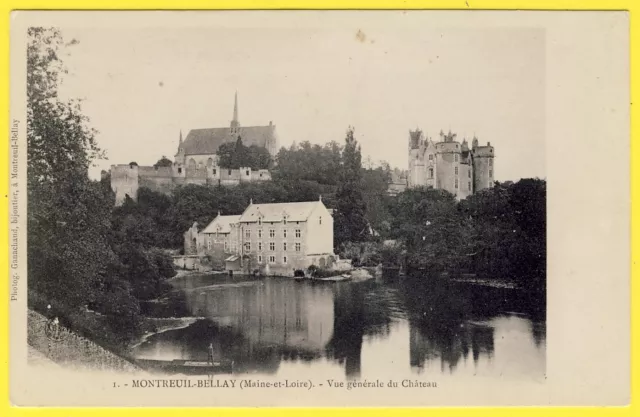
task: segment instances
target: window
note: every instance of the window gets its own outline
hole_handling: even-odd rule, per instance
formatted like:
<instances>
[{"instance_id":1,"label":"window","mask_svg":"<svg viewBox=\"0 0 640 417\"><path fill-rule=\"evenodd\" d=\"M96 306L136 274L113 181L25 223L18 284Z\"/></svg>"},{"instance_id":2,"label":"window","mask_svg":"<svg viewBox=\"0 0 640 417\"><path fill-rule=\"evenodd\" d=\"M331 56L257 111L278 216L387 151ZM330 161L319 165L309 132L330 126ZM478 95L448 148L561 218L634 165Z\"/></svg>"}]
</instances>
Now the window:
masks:
<instances>
[{"instance_id":1,"label":"window","mask_svg":"<svg viewBox=\"0 0 640 417\"><path fill-rule=\"evenodd\" d=\"M284 242L283 245L283 251L285 251L286 253L287 249L287 242Z\"/></svg>"},{"instance_id":2,"label":"window","mask_svg":"<svg viewBox=\"0 0 640 417\"><path fill-rule=\"evenodd\" d=\"M227 252L228 250L228 242L225 241L224 244L224 251Z\"/></svg>"},{"instance_id":3,"label":"window","mask_svg":"<svg viewBox=\"0 0 640 417\"><path fill-rule=\"evenodd\" d=\"M284 256L283 259L283 263L286 264L287 264L288 258L287 260L287 256Z\"/></svg>"},{"instance_id":4,"label":"window","mask_svg":"<svg viewBox=\"0 0 640 417\"><path fill-rule=\"evenodd\" d=\"M432 180L434 172L433 168L429 168L429 178L431 178Z\"/></svg>"},{"instance_id":5,"label":"window","mask_svg":"<svg viewBox=\"0 0 640 417\"><path fill-rule=\"evenodd\" d=\"M433 160L433 155L431 154L428 155L428 160L431 161Z\"/></svg>"},{"instance_id":6,"label":"window","mask_svg":"<svg viewBox=\"0 0 640 417\"><path fill-rule=\"evenodd\" d=\"M458 160L459 157L458 154L455 154L454 157L455 162L458 162L459 158Z\"/></svg>"},{"instance_id":7,"label":"window","mask_svg":"<svg viewBox=\"0 0 640 417\"><path fill-rule=\"evenodd\" d=\"M259 255L258 258L258 263L262 263L263 260L261 255Z\"/></svg>"},{"instance_id":8,"label":"window","mask_svg":"<svg viewBox=\"0 0 640 417\"><path fill-rule=\"evenodd\" d=\"M455 167L454 171L455 169L455 175L458 175L459 171L458 172L458 167Z\"/></svg>"},{"instance_id":9,"label":"window","mask_svg":"<svg viewBox=\"0 0 640 417\"><path fill-rule=\"evenodd\" d=\"M178 173L181 174L182 172L182 168L178 168Z\"/></svg>"},{"instance_id":10,"label":"window","mask_svg":"<svg viewBox=\"0 0 640 417\"><path fill-rule=\"evenodd\" d=\"M284 229L283 232L283 237L286 238L287 238L287 229Z\"/></svg>"},{"instance_id":11,"label":"window","mask_svg":"<svg viewBox=\"0 0 640 417\"><path fill-rule=\"evenodd\" d=\"M250 173L247 169L246 172L246 176L249 176Z\"/></svg>"},{"instance_id":12,"label":"window","mask_svg":"<svg viewBox=\"0 0 640 417\"><path fill-rule=\"evenodd\" d=\"M471 172L472 171L468 170L468 178L471 178Z\"/></svg>"},{"instance_id":13,"label":"window","mask_svg":"<svg viewBox=\"0 0 640 417\"><path fill-rule=\"evenodd\" d=\"M455 182L455 187L457 190L458 186L458 180L456 177Z\"/></svg>"},{"instance_id":14,"label":"window","mask_svg":"<svg viewBox=\"0 0 640 417\"><path fill-rule=\"evenodd\" d=\"M471 191L471 182L468 182L468 190Z\"/></svg>"},{"instance_id":15,"label":"window","mask_svg":"<svg viewBox=\"0 0 640 417\"><path fill-rule=\"evenodd\" d=\"M296 252L300 252L301 250L301 244L298 242L296 242L295 245L295 250Z\"/></svg>"},{"instance_id":16,"label":"window","mask_svg":"<svg viewBox=\"0 0 640 417\"><path fill-rule=\"evenodd\" d=\"M246 239L250 239L251 237L251 232L250 230L246 230L245 233L245 237Z\"/></svg>"},{"instance_id":17,"label":"window","mask_svg":"<svg viewBox=\"0 0 640 417\"><path fill-rule=\"evenodd\" d=\"M269 250L271 251L275 251L275 242L270 242L269 245Z\"/></svg>"},{"instance_id":18,"label":"window","mask_svg":"<svg viewBox=\"0 0 640 417\"><path fill-rule=\"evenodd\" d=\"M322 222L322 218L323 217L319 216L319 223L321 226Z\"/></svg>"},{"instance_id":19,"label":"window","mask_svg":"<svg viewBox=\"0 0 640 417\"><path fill-rule=\"evenodd\" d=\"M273 264L274 262L275 264L275 256L269 256L269 263Z\"/></svg>"},{"instance_id":20,"label":"window","mask_svg":"<svg viewBox=\"0 0 640 417\"><path fill-rule=\"evenodd\" d=\"M489 170L489 177L492 177L492 170Z\"/></svg>"},{"instance_id":21,"label":"window","mask_svg":"<svg viewBox=\"0 0 640 417\"><path fill-rule=\"evenodd\" d=\"M251 245L248 241L246 244L245 242L245 248L246 252L250 252L251 250Z\"/></svg>"},{"instance_id":22,"label":"window","mask_svg":"<svg viewBox=\"0 0 640 417\"><path fill-rule=\"evenodd\" d=\"M229 169L228 170L228 175L231 175L231 171L233 170Z\"/></svg>"},{"instance_id":23,"label":"window","mask_svg":"<svg viewBox=\"0 0 640 417\"><path fill-rule=\"evenodd\" d=\"M211 239L210 236L207 242L207 246L208 250L212 250L211 249L212 244Z\"/></svg>"},{"instance_id":24,"label":"window","mask_svg":"<svg viewBox=\"0 0 640 417\"><path fill-rule=\"evenodd\" d=\"M258 251L262 251L262 242L258 242Z\"/></svg>"},{"instance_id":25,"label":"window","mask_svg":"<svg viewBox=\"0 0 640 417\"><path fill-rule=\"evenodd\" d=\"M274 238L275 236L275 229L269 229L269 236L270 238Z\"/></svg>"},{"instance_id":26,"label":"window","mask_svg":"<svg viewBox=\"0 0 640 417\"><path fill-rule=\"evenodd\" d=\"M217 171L216 168L213 168L213 175L216 175Z\"/></svg>"},{"instance_id":27,"label":"window","mask_svg":"<svg viewBox=\"0 0 640 417\"><path fill-rule=\"evenodd\" d=\"M493 159L489 159L489 166L492 166L493 164Z\"/></svg>"},{"instance_id":28,"label":"window","mask_svg":"<svg viewBox=\"0 0 640 417\"><path fill-rule=\"evenodd\" d=\"M286 225L287 223L287 219L285 216L283 219L283 224Z\"/></svg>"},{"instance_id":29,"label":"window","mask_svg":"<svg viewBox=\"0 0 640 417\"><path fill-rule=\"evenodd\" d=\"M260 216L258 219L258 225L262 225L262 221ZM261 236L261 230L260 232L260 238Z\"/></svg>"},{"instance_id":30,"label":"window","mask_svg":"<svg viewBox=\"0 0 640 417\"><path fill-rule=\"evenodd\" d=\"M258 229L258 238L262 238L262 229Z\"/></svg>"},{"instance_id":31,"label":"window","mask_svg":"<svg viewBox=\"0 0 640 417\"><path fill-rule=\"evenodd\" d=\"M296 229L295 232L295 236L296 238L300 238L301 236L301 231L300 229Z\"/></svg>"}]
</instances>

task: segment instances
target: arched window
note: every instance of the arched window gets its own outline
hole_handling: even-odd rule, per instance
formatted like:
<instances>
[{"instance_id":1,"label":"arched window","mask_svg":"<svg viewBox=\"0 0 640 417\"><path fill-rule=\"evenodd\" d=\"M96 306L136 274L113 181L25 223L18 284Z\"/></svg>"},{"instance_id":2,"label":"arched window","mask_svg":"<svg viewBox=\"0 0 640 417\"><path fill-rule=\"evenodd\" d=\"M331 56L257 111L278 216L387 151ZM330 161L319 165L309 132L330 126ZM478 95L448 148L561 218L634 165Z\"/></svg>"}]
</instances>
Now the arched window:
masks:
<instances>
[{"instance_id":1,"label":"arched window","mask_svg":"<svg viewBox=\"0 0 640 417\"><path fill-rule=\"evenodd\" d=\"M191 170L195 170L196 168L196 162L192 157L188 162L188 169Z\"/></svg>"},{"instance_id":2,"label":"arched window","mask_svg":"<svg viewBox=\"0 0 640 417\"><path fill-rule=\"evenodd\" d=\"M208 158L207 163L207 167L211 167L214 165L214 161L213 158Z\"/></svg>"}]
</instances>

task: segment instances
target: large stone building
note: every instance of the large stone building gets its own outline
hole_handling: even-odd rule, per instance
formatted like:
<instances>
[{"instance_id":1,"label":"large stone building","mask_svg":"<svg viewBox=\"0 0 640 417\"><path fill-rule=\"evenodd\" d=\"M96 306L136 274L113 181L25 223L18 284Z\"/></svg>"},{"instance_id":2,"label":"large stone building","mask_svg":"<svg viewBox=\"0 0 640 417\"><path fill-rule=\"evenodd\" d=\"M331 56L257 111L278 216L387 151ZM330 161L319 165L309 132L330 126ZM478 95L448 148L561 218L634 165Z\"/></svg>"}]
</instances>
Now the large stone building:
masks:
<instances>
[{"instance_id":1,"label":"large stone building","mask_svg":"<svg viewBox=\"0 0 640 417\"><path fill-rule=\"evenodd\" d=\"M456 134L440 132L440 140L436 142L426 137L421 130L409 131L409 163L408 186L412 188L423 186L446 190L455 195L457 199L462 199L474 193L486 188L492 187L494 180L494 149L489 142L484 146L480 146L476 137L474 137L470 149L466 139L461 142L456 141Z\"/></svg>"},{"instance_id":2,"label":"large stone building","mask_svg":"<svg viewBox=\"0 0 640 417\"><path fill-rule=\"evenodd\" d=\"M178 185L187 184L236 185L242 182L267 181L271 179L270 171L266 170L253 170L247 166L236 169L228 169L219 166L218 149L222 143L235 142L240 138L245 146L255 145L265 148L274 158L278 150L278 142L275 125L271 122L265 126L241 126L238 117L238 102L236 93L232 120L229 127L194 129L189 132L184 140L180 131L178 148L172 166L140 166L136 164L112 165L110 171L112 189L116 195L116 205L121 205L127 195L135 201L139 187L146 187L155 191L169 193Z\"/></svg>"},{"instance_id":3,"label":"large stone building","mask_svg":"<svg viewBox=\"0 0 640 417\"><path fill-rule=\"evenodd\" d=\"M256 270L265 275L292 276L295 270L304 270L313 265L324 268L330 266L335 260L333 249L333 219L332 214L319 199L319 201L263 204L250 204L240 216L218 216L200 232L196 223L185 234L185 255L196 255L207 259L214 268L252 274Z\"/></svg>"}]
</instances>

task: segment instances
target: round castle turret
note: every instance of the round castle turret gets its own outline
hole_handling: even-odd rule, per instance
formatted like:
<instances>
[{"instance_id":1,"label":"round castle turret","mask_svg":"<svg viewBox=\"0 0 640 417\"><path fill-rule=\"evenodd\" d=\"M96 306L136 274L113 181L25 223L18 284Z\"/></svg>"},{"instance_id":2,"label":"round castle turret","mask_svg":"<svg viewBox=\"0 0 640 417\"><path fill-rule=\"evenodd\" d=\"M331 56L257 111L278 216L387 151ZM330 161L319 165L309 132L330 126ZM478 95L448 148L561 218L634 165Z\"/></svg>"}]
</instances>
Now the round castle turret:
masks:
<instances>
[{"instance_id":1,"label":"round castle turret","mask_svg":"<svg viewBox=\"0 0 640 417\"><path fill-rule=\"evenodd\" d=\"M473 142L472 154L474 169L474 192L477 192L483 189L492 187L494 182L494 161L495 155L494 150L489 141L486 146L479 146L477 138L474 137Z\"/></svg>"}]
</instances>

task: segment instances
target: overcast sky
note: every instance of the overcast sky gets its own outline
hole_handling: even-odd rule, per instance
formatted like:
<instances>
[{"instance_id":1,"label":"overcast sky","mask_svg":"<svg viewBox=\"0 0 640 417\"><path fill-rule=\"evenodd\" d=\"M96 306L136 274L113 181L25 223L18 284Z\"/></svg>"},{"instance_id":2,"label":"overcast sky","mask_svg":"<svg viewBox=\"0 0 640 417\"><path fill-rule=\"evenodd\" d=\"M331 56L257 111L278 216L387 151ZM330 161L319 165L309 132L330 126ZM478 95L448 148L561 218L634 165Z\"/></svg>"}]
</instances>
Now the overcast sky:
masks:
<instances>
[{"instance_id":1,"label":"overcast sky","mask_svg":"<svg viewBox=\"0 0 640 417\"><path fill-rule=\"evenodd\" d=\"M281 147L307 140L313 143L343 141L348 125L354 126L365 157L388 161L392 166L407 169L408 130L419 127L435 139L441 129L456 132L459 138L476 134L482 144L490 141L496 150L496 180L515 180L525 177L545 177L545 41L543 29L439 27L416 24L398 25L397 19L379 20L370 26L346 21L340 24L317 15L306 24L298 18L282 25L237 24L147 25L116 25L105 23L96 27L79 27L82 23L60 28L66 40L77 39L79 44L69 47L65 61L70 71L62 87L62 94L85 99L83 110L99 132L98 141L109 157L93 174L112 165L133 161L149 166L163 155L174 158L181 128L185 136L190 129L228 126L232 116L234 92L238 92L240 125L276 124ZM242 21L242 13L227 15L225 21Z\"/></svg>"}]
</instances>

